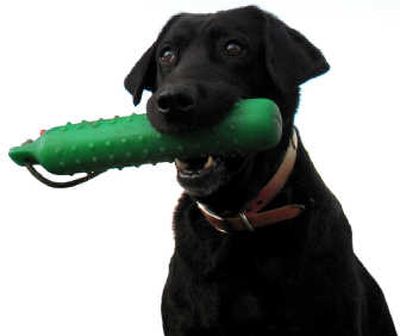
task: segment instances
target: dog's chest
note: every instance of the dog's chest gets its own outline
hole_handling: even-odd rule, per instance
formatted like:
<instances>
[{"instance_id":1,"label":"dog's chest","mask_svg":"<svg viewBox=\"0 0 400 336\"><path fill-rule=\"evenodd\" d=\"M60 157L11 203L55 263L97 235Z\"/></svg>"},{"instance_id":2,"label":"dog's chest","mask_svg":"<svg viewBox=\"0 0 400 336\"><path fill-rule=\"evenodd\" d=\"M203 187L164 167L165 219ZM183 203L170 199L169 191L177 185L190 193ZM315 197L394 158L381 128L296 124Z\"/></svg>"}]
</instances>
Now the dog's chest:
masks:
<instances>
[{"instance_id":1,"label":"dog's chest","mask_svg":"<svg viewBox=\"0 0 400 336\"><path fill-rule=\"evenodd\" d=\"M220 330L226 321L235 321L235 325L242 320L246 322L261 318L261 303L260 296L251 291L242 289L232 293L232 286L224 281L208 281L192 278L186 274L185 279L178 279L178 275L171 273L164 291L163 306L164 313L168 315L168 320L175 329L181 329L183 335L189 334L195 330L207 332Z\"/></svg>"},{"instance_id":2,"label":"dog's chest","mask_svg":"<svg viewBox=\"0 0 400 336\"><path fill-rule=\"evenodd\" d=\"M194 331L203 331L202 335L225 334L234 335L238 334L257 335L261 332L265 335L273 335L284 330L288 332L301 331L302 326L298 323L301 319L298 313L302 311L296 306L301 303L298 294L294 295L295 286L288 281L275 284L275 279L266 280L263 276L245 268L240 268L224 274L220 274L215 277L201 278L190 272L179 261L173 259L168 280L165 288L163 300L163 311L165 324L170 326L177 332L170 335L192 335ZM294 309L282 309L288 305Z\"/></svg>"}]
</instances>

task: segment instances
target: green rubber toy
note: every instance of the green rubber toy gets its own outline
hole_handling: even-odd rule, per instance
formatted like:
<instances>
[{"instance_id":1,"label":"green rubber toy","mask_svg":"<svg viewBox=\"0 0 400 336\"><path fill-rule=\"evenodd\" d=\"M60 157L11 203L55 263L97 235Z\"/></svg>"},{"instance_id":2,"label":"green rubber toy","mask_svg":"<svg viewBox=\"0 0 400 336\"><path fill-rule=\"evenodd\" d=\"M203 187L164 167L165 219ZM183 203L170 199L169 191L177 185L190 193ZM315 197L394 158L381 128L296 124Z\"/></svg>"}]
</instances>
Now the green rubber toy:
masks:
<instances>
[{"instance_id":1,"label":"green rubber toy","mask_svg":"<svg viewBox=\"0 0 400 336\"><path fill-rule=\"evenodd\" d=\"M176 158L187 158L213 154L245 153L262 150L274 147L280 141L282 130L282 124L279 109L273 101L261 98L243 100L237 103L227 117L214 127L206 129L176 135L159 133L153 128L145 115L133 115L106 120L73 124L53 128L44 132L37 140L11 149L8 155L18 164L24 166L38 164L44 167L48 171L55 174L70 175L81 172L100 172L112 168L121 168L129 166L137 166L148 163L171 162Z\"/></svg>"}]
</instances>

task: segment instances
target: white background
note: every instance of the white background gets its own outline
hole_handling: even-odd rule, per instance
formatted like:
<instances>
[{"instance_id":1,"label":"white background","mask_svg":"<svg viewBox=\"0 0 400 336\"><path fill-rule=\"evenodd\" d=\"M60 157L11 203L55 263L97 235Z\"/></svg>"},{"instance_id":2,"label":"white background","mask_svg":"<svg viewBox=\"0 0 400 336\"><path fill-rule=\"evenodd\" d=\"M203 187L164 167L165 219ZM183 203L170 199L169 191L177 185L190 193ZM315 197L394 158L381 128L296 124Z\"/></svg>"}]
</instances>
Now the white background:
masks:
<instances>
[{"instance_id":1,"label":"white background","mask_svg":"<svg viewBox=\"0 0 400 336\"><path fill-rule=\"evenodd\" d=\"M12 0L0 4L0 108L2 120L0 124L0 336L21 335L161 335L160 298L173 245L171 226L172 210L181 191L176 182L174 167L168 164L112 171L85 185L69 190L54 190L42 185L8 159L7 152L10 147L37 136L39 131L71 121L92 120L127 114L133 111L130 95L123 89L123 79L133 65L154 39L169 16L180 11L207 12L248 4L244 1L140 1L44 1ZM304 34L323 51L332 68L329 73L304 85L301 104L296 122L313 160L327 184L340 199L353 227L355 251L383 288L396 323L400 323L399 218L399 116L400 2L385 0L307 1L272 0L253 2L277 15ZM137 111L145 111L143 103Z\"/></svg>"}]
</instances>

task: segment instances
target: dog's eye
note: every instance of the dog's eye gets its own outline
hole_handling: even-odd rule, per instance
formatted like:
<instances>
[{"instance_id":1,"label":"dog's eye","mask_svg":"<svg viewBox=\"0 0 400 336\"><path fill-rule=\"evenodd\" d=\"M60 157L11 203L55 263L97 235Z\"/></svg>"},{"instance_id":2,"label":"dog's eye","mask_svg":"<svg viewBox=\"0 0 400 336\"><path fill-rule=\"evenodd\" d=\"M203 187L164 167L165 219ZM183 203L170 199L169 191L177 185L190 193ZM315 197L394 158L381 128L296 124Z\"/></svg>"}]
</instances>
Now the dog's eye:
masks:
<instances>
[{"instance_id":1,"label":"dog's eye","mask_svg":"<svg viewBox=\"0 0 400 336\"><path fill-rule=\"evenodd\" d=\"M242 54L243 50L243 49L242 45L234 41L229 41L225 46L224 53L229 56L238 56Z\"/></svg>"},{"instance_id":2,"label":"dog's eye","mask_svg":"<svg viewBox=\"0 0 400 336\"><path fill-rule=\"evenodd\" d=\"M175 65L177 61L177 56L176 52L169 48L167 48L163 50L160 55L159 60L161 64L169 66Z\"/></svg>"}]
</instances>

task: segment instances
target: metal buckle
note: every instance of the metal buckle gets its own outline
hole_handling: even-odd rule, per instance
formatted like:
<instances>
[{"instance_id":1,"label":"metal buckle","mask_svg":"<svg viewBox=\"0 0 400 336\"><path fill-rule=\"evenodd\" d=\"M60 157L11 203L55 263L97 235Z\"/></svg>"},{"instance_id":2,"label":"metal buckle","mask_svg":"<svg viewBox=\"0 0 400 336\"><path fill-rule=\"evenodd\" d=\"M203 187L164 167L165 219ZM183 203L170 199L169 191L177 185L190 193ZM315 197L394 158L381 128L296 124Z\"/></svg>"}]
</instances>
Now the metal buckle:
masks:
<instances>
[{"instance_id":1,"label":"metal buckle","mask_svg":"<svg viewBox=\"0 0 400 336\"><path fill-rule=\"evenodd\" d=\"M242 222L247 230L251 232L254 232L255 230L251 223L247 217L244 211L243 211L239 213L239 217L241 218Z\"/></svg>"},{"instance_id":2,"label":"metal buckle","mask_svg":"<svg viewBox=\"0 0 400 336\"><path fill-rule=\"evenodd\" d=\"M199 202L196 202L198 207L205 213L209 216L214 218L219 221L220 224L217 225L213 223L211 223L214 227L214 228L220 232L227 234L234 232L228 220L216 214L207 208L206 206ZM239 216L242 222L244 227L250 232L254 232L255 230L250 221L246 215L244 211L243 211L239 213Z\"/></svg>"},{"instance_id":3,"label":"metal buckle","mask_svg":"<svg viewBox=\"0 0 400 336\"><path fill-rule=\"evenodd\" d=\"M201 203L197 201L197 206L204 212L211 217L212 217L220 221L221 225L217 225L213 223L211 223L214 228L218 231L225 234L228 234L232 232L232 230L230 226L228 221L224 218L216 214L210 210L204 205Z\"/></svg>"},{"instance_id":4,"label":"metal buckle","mask_svg":"<svg viewBox=\"0 0 400 336\"><path fill-rule=\"evenodd\" d=\"M214 225L214 228L218 231L225 234L232 234L234 232L231 227L228 221L224 219L222 219L221 224L221 226L218 226Z\"/></svg>"}]
</instances>

